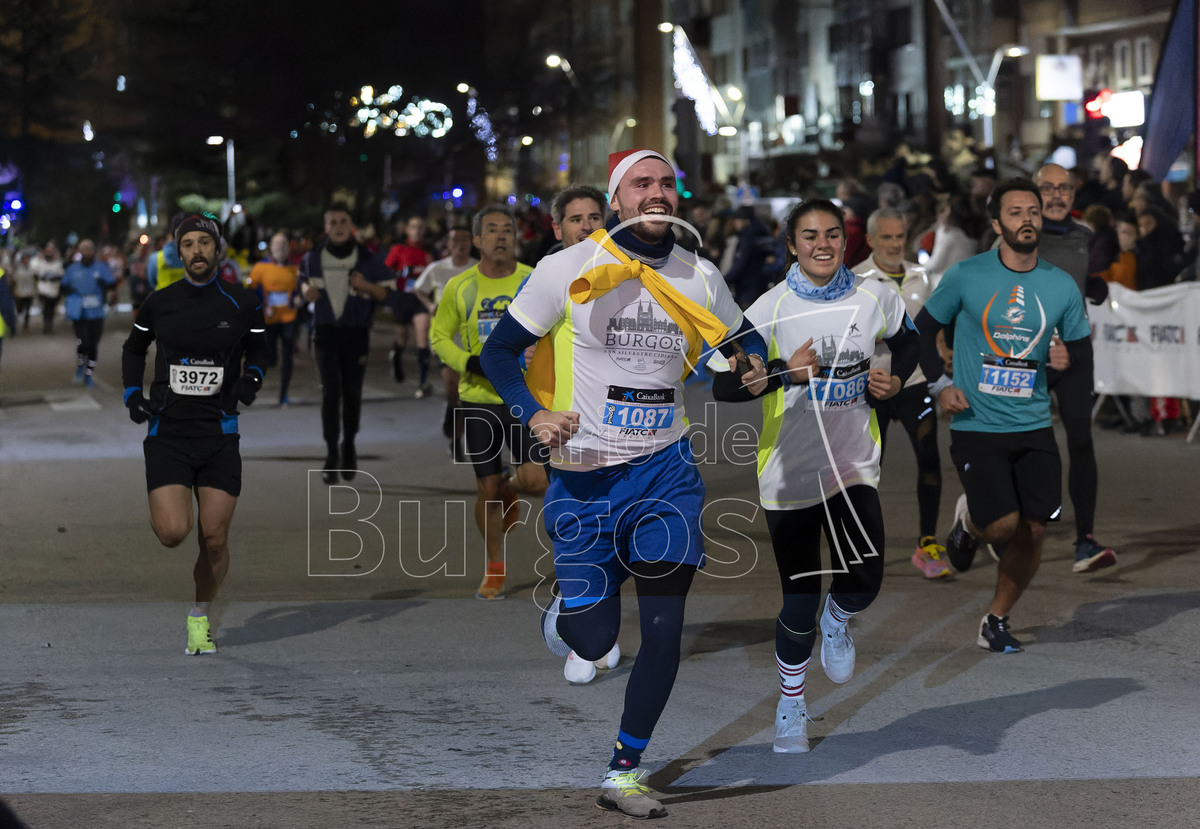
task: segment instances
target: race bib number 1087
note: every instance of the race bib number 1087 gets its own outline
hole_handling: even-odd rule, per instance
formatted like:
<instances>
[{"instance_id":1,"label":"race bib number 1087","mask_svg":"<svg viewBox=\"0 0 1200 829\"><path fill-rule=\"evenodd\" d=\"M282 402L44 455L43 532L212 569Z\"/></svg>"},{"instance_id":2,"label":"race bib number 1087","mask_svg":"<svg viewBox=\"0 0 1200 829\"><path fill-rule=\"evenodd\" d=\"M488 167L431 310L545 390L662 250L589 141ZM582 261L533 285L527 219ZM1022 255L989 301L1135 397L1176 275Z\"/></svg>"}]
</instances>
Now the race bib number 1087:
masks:
<instances>
[{"instance_id":1,"label":"race bib number 1087","mask_svg":"<svg viewBox=\"0 0 1200 829\"><path fill-rule=\"evenodd\" d=\"M603 425L623 430L654 430L668 428L672 425L674 412L674 389L655 389L651 390L609 386L608 398L605 404L602 419Z\"/></svg>"}]
</instances>

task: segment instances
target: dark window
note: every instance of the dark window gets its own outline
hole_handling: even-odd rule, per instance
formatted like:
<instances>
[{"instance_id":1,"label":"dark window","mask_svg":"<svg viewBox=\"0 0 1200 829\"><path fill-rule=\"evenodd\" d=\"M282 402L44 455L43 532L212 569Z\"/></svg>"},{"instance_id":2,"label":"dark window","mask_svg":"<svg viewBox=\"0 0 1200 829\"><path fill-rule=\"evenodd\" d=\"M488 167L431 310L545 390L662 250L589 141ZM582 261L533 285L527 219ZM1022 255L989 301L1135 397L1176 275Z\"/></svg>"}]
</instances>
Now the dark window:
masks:
<instances>
[{"instance_id":1,"label":"dark window","mask_svg":"<svg viewBox=\"0 0 1200 829\"><path fill-rule=\"evenodd\" d=\"M887 12L887 29L886 36L888 44L893 48L901 47L912 43L912 12L910 7L892 9Z\"/></svg>"}]
</instances>

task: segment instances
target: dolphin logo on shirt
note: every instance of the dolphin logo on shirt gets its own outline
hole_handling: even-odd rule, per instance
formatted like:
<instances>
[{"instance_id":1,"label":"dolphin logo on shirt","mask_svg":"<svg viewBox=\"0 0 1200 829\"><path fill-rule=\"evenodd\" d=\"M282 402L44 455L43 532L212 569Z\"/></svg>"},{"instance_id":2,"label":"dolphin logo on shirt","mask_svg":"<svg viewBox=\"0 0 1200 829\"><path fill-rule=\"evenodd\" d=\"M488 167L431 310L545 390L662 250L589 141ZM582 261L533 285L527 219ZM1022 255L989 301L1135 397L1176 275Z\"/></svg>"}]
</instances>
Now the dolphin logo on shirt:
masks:
<instances>
[{"instance_id":1,"label":"dolphin logo on shirt","mask_svg":"<svg viewBox=\"0 0 1200 829\"><path fill-rule=\"evenodd\" d=\"M992 331L988 324L989 314L1000 292L996 292L988 302L981 316L981 324L985 339L996 356L1025 358L1040 341L1046 329L1046 314L1039 298L1034 296L1040 319L1040 327L1031 337L1015 328L1024 317L1025 298L1022 286L1015 286L1009 297L1009 305L1002 317L1014 326L1006 335L1000 331ZM1006 349L998 343L996 339L1003 339L1013 343ZM1017 340L1026 341L1025 347L1018 351Z\"/></svg>"}]
</instances>

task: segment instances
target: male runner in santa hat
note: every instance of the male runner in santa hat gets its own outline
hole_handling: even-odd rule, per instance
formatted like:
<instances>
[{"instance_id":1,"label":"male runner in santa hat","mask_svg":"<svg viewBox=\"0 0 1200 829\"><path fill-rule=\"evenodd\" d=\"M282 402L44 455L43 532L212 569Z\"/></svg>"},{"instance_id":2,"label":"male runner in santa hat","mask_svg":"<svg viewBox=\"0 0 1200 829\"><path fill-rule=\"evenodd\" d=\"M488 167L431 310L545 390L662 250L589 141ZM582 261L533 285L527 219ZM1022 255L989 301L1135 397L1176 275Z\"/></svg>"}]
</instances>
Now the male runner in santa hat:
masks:
<instances>
[{"instance_id":1,"label":"male runner in santa hat","mask_svg":"<svg viewBox=\"0 0 1200 829\"><path fill-rule=\"evenodd\" d=\"M614 216L591 237L542 260L487 341L480 359L489 379L511 410L551 451L550 485L545 497L546 530L553 541L557 591L543 599L543 634L550 650L563 658L572 650L587 661L601 658L613 647L620 627L620 586L632 575L638 598L642 644L630 674L619 731L596 805L640 818L665 816L666 810L642 782L641 757L669 697L678 668L685 599L695 572L705 564L700 518L705 493L686 433L682 380L707 344L719 346L733 364L737 340L750 356L739 364L743 382L756 391L766 386L765 344L746 322L714 265L676 246L670 224L678 206L675 169L661 153L644 149L610 155L609 200ZM518 356L534 342L549 373L532 364L526 377L519 368Z\"/></svg>"}]
</instances>

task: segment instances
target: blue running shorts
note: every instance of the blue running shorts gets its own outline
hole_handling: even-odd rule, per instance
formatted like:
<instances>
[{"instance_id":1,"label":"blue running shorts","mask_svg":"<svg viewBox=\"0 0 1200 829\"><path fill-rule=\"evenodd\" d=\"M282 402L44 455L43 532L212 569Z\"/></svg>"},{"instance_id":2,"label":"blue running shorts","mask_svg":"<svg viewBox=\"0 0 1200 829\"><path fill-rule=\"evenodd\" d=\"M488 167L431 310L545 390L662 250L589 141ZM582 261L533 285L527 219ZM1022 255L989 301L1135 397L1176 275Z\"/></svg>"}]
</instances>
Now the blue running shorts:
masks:
<instances>
[{"instance_id":1,"label":"blue running shorts","mask_svg":"<svg viewBox=\"0 0 1200 829\"><path fill-rule=\"evenodd\" d=\"M565 607L587 606L617 593L622 583L630 576L630 561L667 562L703 567L705 562L701 517L705 490L694 460L689 439L685 439L631 463L585 471L568 471L552 468L543 513L547 532L553 542L555 571Z\"/></svg>"}]
</instances>

